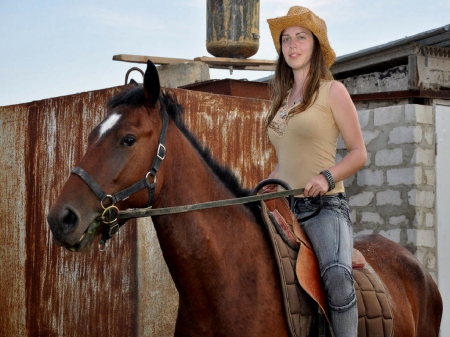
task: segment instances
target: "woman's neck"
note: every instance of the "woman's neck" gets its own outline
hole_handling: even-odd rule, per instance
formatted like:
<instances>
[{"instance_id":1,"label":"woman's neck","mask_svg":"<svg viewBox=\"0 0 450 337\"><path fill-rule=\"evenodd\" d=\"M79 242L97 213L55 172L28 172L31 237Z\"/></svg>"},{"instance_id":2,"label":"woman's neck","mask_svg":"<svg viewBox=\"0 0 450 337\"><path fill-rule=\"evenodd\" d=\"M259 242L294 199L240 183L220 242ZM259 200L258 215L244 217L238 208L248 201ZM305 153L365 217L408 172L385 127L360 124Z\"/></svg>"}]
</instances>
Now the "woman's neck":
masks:
<instances>
[{"instance_id":1,"label":"woman's neck","mask_svg":"<svg viewBox=\"0 0 450 337\"><path fill-rule=\"evenodd\" d=\"M303 70L298 70L293 72L294 76L294 81L290 95L288 103L290 107L303 101L304 87L306 83L307 77L307 71Z\"/></svg>"},{"instance_id":2,"label":"woman's neck","mask_svg":"<svg viewBox=\"0 0 450 337\"><path fill-rule=\"evenodd\" d=\"M294 82L291 95L292 95L299 96L297 95L303 96L304 88L308 76L308 72L306 69L302 69L293 72L294 78Z\"/></svg>"}]
</instances>

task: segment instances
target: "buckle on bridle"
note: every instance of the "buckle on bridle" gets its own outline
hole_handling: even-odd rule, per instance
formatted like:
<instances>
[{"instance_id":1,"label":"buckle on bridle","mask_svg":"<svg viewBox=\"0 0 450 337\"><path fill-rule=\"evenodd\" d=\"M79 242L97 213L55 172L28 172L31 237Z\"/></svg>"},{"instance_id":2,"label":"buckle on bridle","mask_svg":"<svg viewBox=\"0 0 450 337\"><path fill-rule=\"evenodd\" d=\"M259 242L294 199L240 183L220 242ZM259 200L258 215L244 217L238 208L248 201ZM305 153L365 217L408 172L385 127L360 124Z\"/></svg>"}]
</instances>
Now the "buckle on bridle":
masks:
<instances>
[{"instance_id":1,"label":"buckle on bridle","mask_svg":"<svg viewBox=\"0 0 450 337\"><path fill-rule=\"evenodd\" d=\"M102 210L106 210L110 208L114 203L113 200L113 196L111 195L106 195L105 199L104 200L100 200L101 206L104 209ZM108 198L112 199L111 200L111 203L112 205L107 207L106 208L103 204L103 201L107 199ZM102 217L103 215L106 212L103 212Z\"/></svg>"},{"instance_id":2,"label":"buckle on bridle","mask_svg":"<svg viewBox=\"0 0 450 337\"><path fill-rule=\"evenodd\" d=\"M116 223L118 219L117 216L119 212L119 210L117 206L112 205L110 206L104 209L104 210L102 214L101 219L104 224L112 224ZM114 218L114 220L111 220L111 218Z\"/></svg>"},{"instance_id":3,"label":"buckle on bridle","mask_svg":"<svg viewBox=\"0 0 450 337\"><path fill-rule=\"evenodd\" d=\"M164 160L166 153L166 149L164 145L160 143L158 147L157 154L156 153L157 158L161 160L161 161ZM160 156L160 151L162 151L162 153Z\"/></svg>"}]
</instances>

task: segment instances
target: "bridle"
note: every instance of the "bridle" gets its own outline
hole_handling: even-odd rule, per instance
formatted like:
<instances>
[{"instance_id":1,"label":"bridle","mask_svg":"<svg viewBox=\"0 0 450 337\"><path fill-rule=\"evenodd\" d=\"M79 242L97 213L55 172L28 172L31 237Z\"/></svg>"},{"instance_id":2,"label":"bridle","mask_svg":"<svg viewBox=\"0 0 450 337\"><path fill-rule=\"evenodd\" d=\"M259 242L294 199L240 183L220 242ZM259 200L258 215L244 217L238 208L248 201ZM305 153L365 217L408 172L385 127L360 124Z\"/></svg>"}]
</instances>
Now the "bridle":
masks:
<instances>
[{"instance_id":1,"label":"bridle","mask_svg":"<svg viewBox=\"0 0 450 337\"><path fill-rule=\"evenodd\" d=\"M153 204L156 186L156 175L165 157L166 153L165 142L167 134L169 122L168 114L164 111L162 118L162 127L159 139L159 142L155 157L150 169L143 179L142 179L131 186L111 195L104 192L95 179L79 166L75 167L71 173L79 176L88 186L94 193L100 201L103 212L100 218L103 223L108 226L108 231L104 232L100 241L103 245L117 232L122 224L119 224L117 214L119 213L119 209L115 204L129 197L133 194L143 189L147 188L149 194L147 208ZM112 204L106 207L105 208L104 203L109 198ZM151 184L148 179L149 175L153 176L153 181ZM85 237L83 235L79 242Z\"/></svg>"},{"instance_id":2,"label":"bridle","mask_svg":"<svg viewBox=\"0 0 450 337\"><path fill-rule=\"evenodd\" d=\"M156 154L150 169L144 178L131 186L112 195L107 194L89 174L79 166L75 167L71 173L79 176L88 186L94 193L100 201L103 212L99 219L109 228L103 234L98 246L104 246L111 237L118 232L119 228L130 218L144 217L155 215L172 214L185 212L196 210L255 202L255 201L271 199L284 196L289 197L290 208L293 212L293 198L295 194L303 193L304 188L292 190L285 182L278 179L268 179L259 183L251 193L251 195L247 197L209 202L199 204L182 206L152 210L152 206L154 199L156 184L156 175L165 157L166 153L165 142L168 130L169 118L167 112L163 112L162 121L162 127ZM149 190L149 195L147 208L120 211L115 204L127 198L133 194L145 188ZM276 184L280 185L286 189L286 191L269 193L265 195L256 195L259 190L267 184ZM298 221L304 221L317 215L322 208L322 199L319 195L320 204L318 209L311 214ZM111 205L105 207L104 202L109 198L111 201ZM153 182L149 184L148 177L150 174L154 177ZM84 234L77 243L81 242L85 238ZM126 220L119 224L119 220Z\"/></svg>"}]
</instances>

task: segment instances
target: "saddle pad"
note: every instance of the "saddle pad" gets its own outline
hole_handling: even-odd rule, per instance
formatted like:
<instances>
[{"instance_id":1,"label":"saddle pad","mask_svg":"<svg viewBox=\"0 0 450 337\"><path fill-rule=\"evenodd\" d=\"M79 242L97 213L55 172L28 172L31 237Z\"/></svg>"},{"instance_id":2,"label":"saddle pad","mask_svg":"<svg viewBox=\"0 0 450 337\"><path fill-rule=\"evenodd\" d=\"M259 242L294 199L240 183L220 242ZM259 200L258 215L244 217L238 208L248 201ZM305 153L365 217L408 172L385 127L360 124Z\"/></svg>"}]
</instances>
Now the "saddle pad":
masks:
<instances>
[{"instance_id":1,"label":"saddle pad","mask_svg":"<svg viewBox=\"0 0 450 337\"><path fill-rule=\"evenodd\" d=\"M357 297L358 315L358 337L389 337L393 336L393 330L394 324L391 309L387 295L383 286L376 273L367 262L365 268L354 270L355 288Z\"/></svg>"},{"instance_id":2,"label":"saddle pad","mask_svg":"<svg viewBox=\"0 0 450 337\"><path fill-rule=\"evenodd\" d=\"M271 221L267 207L264 202L261 202L262 211L261 213L263 217L275 255L280 277L285 311L291 337L306 337L309 332L314 314L317 312L315 303L309 295L300 287L295 271L298 252L289 247L283 240L275 228Z\"/></svg>"},{"instance_id":3,"label":"saddle pad","mask_svg":"<svg viewBox=\"0 0 450 337\"><path fill-rule=\"evenodd\" d=\"M305 336L309 333L313 316L317 313L316 303L329 321L325 295L316 257L309 241L304 233L300 232L301 236L296 236L299 248L295 249L280 234L270 215L275 210L280 210L284 219L297 220L291 214L285 198L261 202L262 214L276 257L281 281L285 309L291 336ZM392 337L393 331L393 318L387 295L378 276L359 251L355 251L360 256L356 258L357 263L353 262L355 286L358 310L358 337ZM288 227L292 226L294 232L298 232L298 223L289 221Z\"/></svg>"}]
</instances>

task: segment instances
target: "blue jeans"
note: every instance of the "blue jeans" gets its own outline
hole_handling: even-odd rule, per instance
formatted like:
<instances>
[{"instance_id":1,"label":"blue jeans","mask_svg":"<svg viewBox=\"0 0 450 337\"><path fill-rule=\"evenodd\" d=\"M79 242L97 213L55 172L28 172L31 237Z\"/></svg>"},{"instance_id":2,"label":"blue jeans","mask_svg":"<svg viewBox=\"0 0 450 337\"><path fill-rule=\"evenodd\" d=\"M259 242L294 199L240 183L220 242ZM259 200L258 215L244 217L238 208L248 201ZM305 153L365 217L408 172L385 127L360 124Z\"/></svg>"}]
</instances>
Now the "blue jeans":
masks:
<instances>
[{"instance_id":1,"label":"blue jeans","mask_svg":"<svg viewBox=\"0 0 450 337\"><path fill-rule=\"evenodd\" d=\"M300 224L311 242L318 260L320 271L326 294L334 333L336 337L357 337L358 316L352 266L353 242L353 229L348 205L344 193L322 196L323 207L318 215ZM319 198L295 198L295 206L294 211L297 219L304 217L318 208Z\"/></svg>"}]
</instances>

